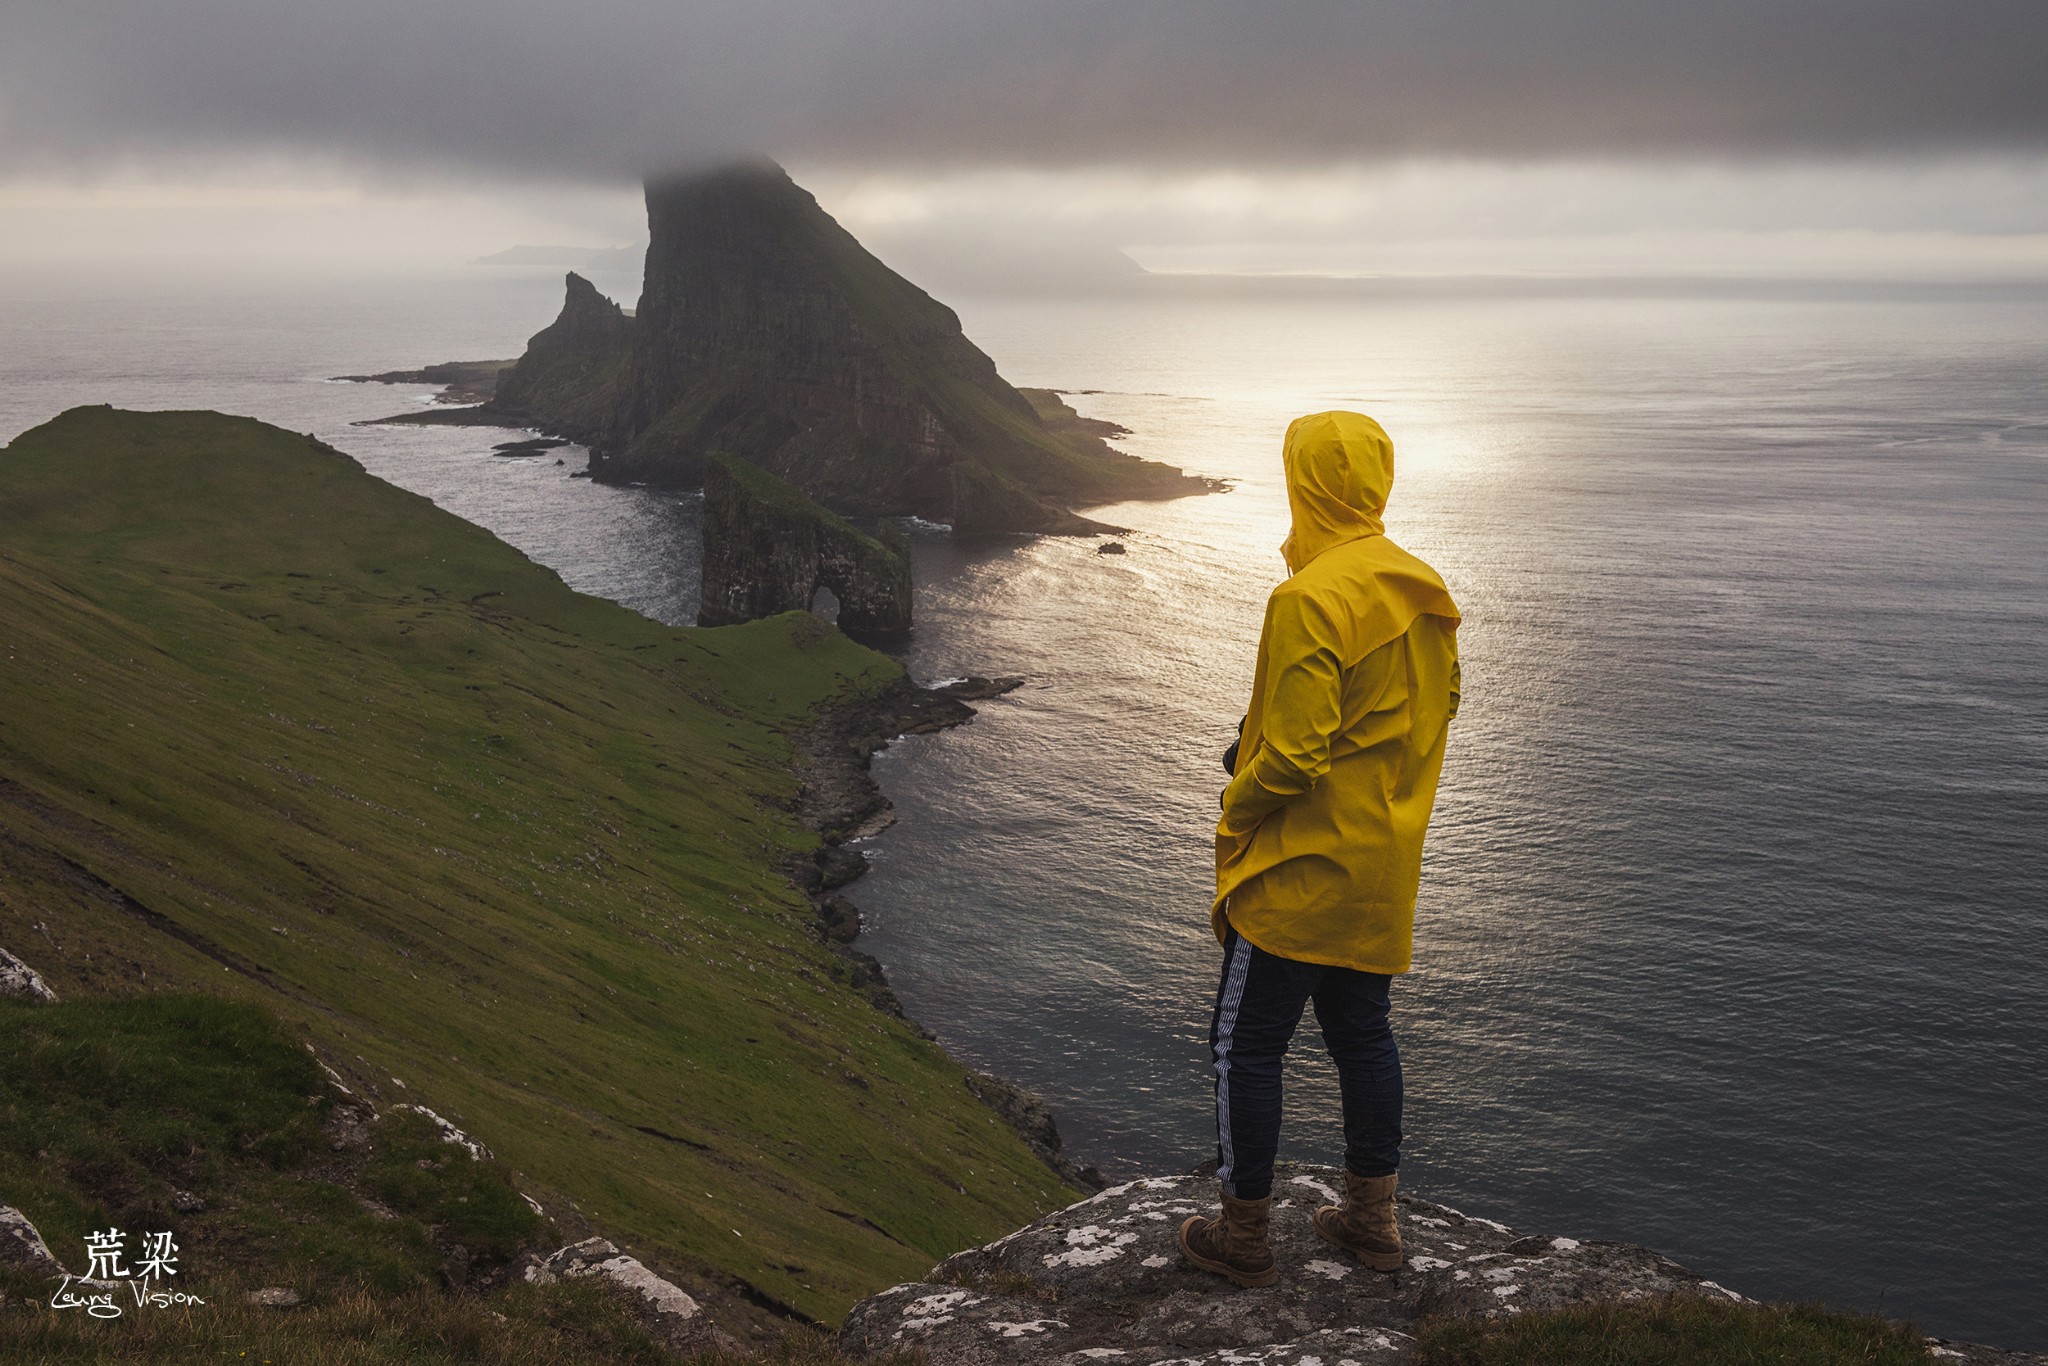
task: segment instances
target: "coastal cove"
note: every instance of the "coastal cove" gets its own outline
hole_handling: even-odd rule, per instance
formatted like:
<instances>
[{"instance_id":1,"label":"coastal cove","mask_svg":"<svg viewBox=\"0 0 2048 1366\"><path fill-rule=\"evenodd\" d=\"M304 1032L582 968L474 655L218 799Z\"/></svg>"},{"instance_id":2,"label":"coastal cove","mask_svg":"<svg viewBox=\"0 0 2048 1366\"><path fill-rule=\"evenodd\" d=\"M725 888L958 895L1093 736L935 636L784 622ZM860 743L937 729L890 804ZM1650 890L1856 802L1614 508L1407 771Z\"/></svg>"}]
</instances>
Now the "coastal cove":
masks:
<instances>
[{"instance_id":1,"label":"coastal cove","mask_svg":"<svg viewBox=\"0 0 2048 1366\"><path fill-rule=\"evenodd\" d=\"M1425 891L1425 957L1398 997L1411 1076L1411 1188L1518 1224L1645 1243L1744 1293L1884 1308L1941 1335L2042 1348L2043 1110L2028 1060L2041 1057L2044 755L2042 514L2047 345L2038 302L1971 296L1663 300L1676 330L1616 299L1356 296L1318 299L960 300L968 329L1018 384L1065 388L1082 414L1128 425L1127 451L1237 485L1226 495L1087 510L1133 531L1120 558L1083 539L965 543L914 533L918 625L903 660L924 682L984 673L1026 678L967 728L897 740L875 767L902 820L861 844L875 870L849 892L906 1011L969 1066L1019 1080L1051 1098L1072 1155L1115 1178L1185 1169L1207 1146L1200 1045L1214 956L1201 916L1207 824L1283 522L1271 469L1277 430L1292 413L1341 404L1379 415L1403 454L1391 531L1444 567L1466 610L1471 710L1459 724ZM695 617L695 496L572 480L579 448L494 457L504 433L356 427L418 393L323 383L321 376L462 356L505 355L556 306L558 276L366 280L345 291L270 280L116 294L102 282L13 288L2 437L78 402L237 409L313 434L506 538L577 586L671 623ZM1326 1159L1334 1088L1306 1056L1290 1077L1289 1151ZM159 329L149 352L114 326L115 305Z\"/></svg>"}]
</instances>

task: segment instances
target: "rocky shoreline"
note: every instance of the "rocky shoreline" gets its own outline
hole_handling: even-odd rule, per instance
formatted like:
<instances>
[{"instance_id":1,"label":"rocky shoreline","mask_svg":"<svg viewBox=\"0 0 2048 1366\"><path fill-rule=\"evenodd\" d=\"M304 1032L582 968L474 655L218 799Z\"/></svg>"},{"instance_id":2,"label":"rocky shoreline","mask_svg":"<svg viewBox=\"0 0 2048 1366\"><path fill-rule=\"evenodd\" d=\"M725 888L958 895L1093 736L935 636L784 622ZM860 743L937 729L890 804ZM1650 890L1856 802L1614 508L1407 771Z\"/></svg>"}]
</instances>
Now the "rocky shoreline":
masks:
<instances>
[{"instance_id":1,"label":"rocky shoreline","mask_svg":"<svg viewBox=\"0 0 2048 1366\"><path fill-rule=\"evenodd\" d=\"M878 1009L907 1021L928 1039L936 1037L906 1015L877 960L853 947L862 926L858 907L840 891L868 872L867 859L846 843L878 834L894 823L894 811L872 776L871 757L898 737L941 731L971 721L977 713L968 703L998 697L1022 686L1022 678L971 677L928 688L905 677L882 691L831 708L792 740L794 765L801 783L796 812L801 822L822 838L816 850L785 863L784 874L809 897L817 914L816 931L846 965L846 981ZM967 1088L1009 1125L1066 1184L1081 1191L1101 1190L1105 1183L1098 1170L1068 1158L1049 1107L1036 1093L989 1073L969 1073Z\"/></svg>"},{"instance_id":2,"label":"rocky shoreline","mask_svg":"<svg viewBox=\"0 0 2048 1366\"><path fill-rule=\"evenodd\" d=\"M441 385L441 392L432 399L435 405L463 406L485 404L495 393L501 374L516 364L516 359L444 362L410 370L397 370L371 374L332 376L331 382L425 385ZM447 420L445 408L440 420Z\"/></svg>"}]
</instances>

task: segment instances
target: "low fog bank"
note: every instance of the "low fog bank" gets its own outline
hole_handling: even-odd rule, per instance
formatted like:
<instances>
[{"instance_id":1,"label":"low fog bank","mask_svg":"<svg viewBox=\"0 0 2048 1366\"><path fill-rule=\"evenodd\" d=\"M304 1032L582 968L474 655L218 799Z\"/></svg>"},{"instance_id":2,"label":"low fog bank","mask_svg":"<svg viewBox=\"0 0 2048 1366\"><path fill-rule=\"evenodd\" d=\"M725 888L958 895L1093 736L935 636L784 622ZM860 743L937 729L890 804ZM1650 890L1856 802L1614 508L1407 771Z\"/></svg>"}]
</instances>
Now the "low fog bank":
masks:
<instances>
[{"instance_id":1,"label":"low fog bank","mask_svg":"<svg viewBox=\"0 0 2048 1366\"><path fill-rule=\"evenodd\" d=\"M1296 171L1168 173L1129 166L1037 173L1013 168L912 176L797 163L791 171L871 251L936 294L1109 294L1160 287L1158 276L1425 278L1979 281L2048 279L2048 156L1722 163L1417 161ZM102 184L0 183L0 262L191 263L261 269L542 271L577 270L629 305L636 295L647 227L638 186L479 180L450 184L351 175L331 163L269 164L196 180L132 177Z\"/></svg>"}]
</instances>

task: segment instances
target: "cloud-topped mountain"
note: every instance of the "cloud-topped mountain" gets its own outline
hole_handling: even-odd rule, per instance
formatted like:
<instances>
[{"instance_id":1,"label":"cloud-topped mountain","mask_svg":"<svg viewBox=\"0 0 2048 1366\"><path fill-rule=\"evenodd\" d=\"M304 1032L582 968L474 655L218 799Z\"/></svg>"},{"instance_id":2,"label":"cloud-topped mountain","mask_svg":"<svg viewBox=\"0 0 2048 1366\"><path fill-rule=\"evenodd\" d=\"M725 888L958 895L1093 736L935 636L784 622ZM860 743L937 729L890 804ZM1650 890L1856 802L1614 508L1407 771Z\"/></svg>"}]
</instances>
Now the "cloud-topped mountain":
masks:
<instances>
[{"instance_id":1,"label":"cloud-topped mountain","mask_svg":"<svg viewBox=\"0 0 2048 1366\"><path fill-rule=\"evenodd\" d=\"M773 163L752 162L647 186L650 238L643 296L630 317L573 273L562 312L501 382L491 411L590 443L594 476L604 480L697 486L712 453L729 453L773 472L838 512L854 516L917 515L968 531L1084 531L1092 527L1071 506L1203 492L1210 485L1167 466L1121 454L1071 423L1051 425L964 334L954 312L884 265Z\"/></svg>"}]
</instances>

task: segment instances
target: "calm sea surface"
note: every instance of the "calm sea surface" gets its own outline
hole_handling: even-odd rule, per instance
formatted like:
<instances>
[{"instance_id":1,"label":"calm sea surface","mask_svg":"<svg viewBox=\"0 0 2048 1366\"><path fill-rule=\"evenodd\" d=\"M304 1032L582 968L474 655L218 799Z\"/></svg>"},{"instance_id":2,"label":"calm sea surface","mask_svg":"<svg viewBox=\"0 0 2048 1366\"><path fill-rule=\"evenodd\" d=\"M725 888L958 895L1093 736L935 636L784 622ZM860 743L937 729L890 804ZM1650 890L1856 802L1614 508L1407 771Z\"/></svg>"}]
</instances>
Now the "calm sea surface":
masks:
<instances>
[{"instance_id":1,"label":"calm sea surface","mask_svg":"<svg viewBox=\"0 0 2048 1366\"><path fill-rule=\"evenodd\" d=\"M1126 557L1098 557L1091 541L918 542L918 628L905 659L920 678L1013 672L1030 682L959 731L901 741L876 762L902 821L867 845L876 871L854 890L898 993L961 1057L1044 1090L1075 1153L1118 1174L1191 1165L1211 1143L1203 1041L1217 959L1207 928L1208 833L1286 523L1276 444L1289 417L1337 405L1371 412L1393 433L1400 461L1389 532L1440 567L1462 604L1466 689L1427 855L1415 970L1395 990L1410 1096L1409 1186L1529 1229L1646 1242L1749 1294L1883 1308L1940 1333L2048 1349L2048 294L1770 298L1300 292L1101 301L961 300L966 326L1014 382L1077 389L1076 406L1132 427L1128 450L1236 481L1230 494L1098 511L1131 531ZM352 276L0 275L0 440L75 403L225 408L314 433L517 544L575 585L677 623L695 614L695 498L568 479L583 453L494 458L499 432L350 426L420 402L425 390L323 383L333 374L515 352L558 306L554 275L474 269ZM1309 1023L1289 1071L1288 1151L1336 1159L1336 1090Z\"/></svg>"}]
</instances>

